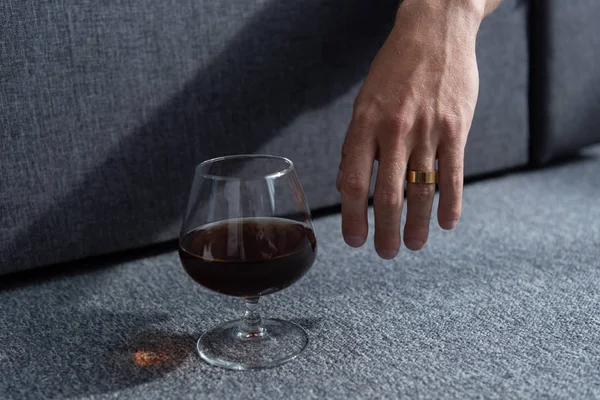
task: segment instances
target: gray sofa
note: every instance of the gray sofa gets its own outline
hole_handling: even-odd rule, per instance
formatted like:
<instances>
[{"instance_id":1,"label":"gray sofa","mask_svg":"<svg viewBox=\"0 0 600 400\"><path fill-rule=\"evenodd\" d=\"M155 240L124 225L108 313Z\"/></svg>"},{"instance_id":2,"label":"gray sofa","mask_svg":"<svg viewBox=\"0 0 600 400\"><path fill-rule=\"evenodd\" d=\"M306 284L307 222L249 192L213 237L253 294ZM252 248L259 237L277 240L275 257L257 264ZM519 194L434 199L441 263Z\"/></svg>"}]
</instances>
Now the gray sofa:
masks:
<instances>
[{"instance_id":1,"label":"gray sofa","mask_svg":"<svg viewBox=\"0 0 600 400\"><path fill-rule=\"evenodd\" d=\"M596 285L599 275L599 153L596 147L560 165L553 163L599 141L600 59L600 5L593 0L575 2L506 0L483 24L478 41L480 96L466 152L466 177L474 182L465 191L465 218L456 232L444 233L433 228L431 244L422 253L403 254L390 264L377 260L371 247L349 251L341 242L336 211L339 199L334 185L341 144L355 95L373 57L393 22L397 0L372 2L353 0L212 1L70 2L11 0L0 3L0 398L279 398L486 397L599 397L600 327L592 312L600 297ZM173 251L194 165L205 159L227 153L278 153L294 160L315 216L321 251L312 272L297 285L267 300L269 313L297 320L311 333L311 350L295 362L276 370L237 374L208 367L193 354L194 338L204 329L239 312L237 301L202 291L184 274ZM141 366L134 363L139 350L159 354L157 365ZM558 208L548 193L560 193L575 206Z\"/></svg>"}]
</instances>

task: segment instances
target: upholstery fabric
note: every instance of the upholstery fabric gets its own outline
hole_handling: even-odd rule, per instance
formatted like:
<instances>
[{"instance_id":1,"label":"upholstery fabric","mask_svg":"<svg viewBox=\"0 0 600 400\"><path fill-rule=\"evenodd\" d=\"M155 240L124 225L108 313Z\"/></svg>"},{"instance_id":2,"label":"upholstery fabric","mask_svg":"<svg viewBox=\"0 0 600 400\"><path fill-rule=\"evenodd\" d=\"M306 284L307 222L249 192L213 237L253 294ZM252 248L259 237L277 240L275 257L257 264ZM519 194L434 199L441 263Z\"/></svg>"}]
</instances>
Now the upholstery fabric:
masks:
<instances>
[{"instance_id":1,"label":"upholstery fabric","mask_svg":"<svg viewBox=\"0 0 600 400\"><path fill-rule=\"evenodd\" d=\"M466 186L463 218L454 232L443 232L432 223L430 241L423 251L415 253L403 249L397 259L388 263L377 258L371 243L356 251L343 245L338 214L314 221L319 243L318 258L312 270L296 285L262 300L264 315L294 320L308 329L311 341L308 350L294 361L274 369L248 372L231 372L205 364L195 352L195 341L203 330L241 314L241 300L207 292L186 276L175 252L148 255L140 259L78 262L57 274L53 269L0 279L0 399L88 398L93 399L270 399L461 398L515 399L550 398L587 399L600 397L600 320L597 312L600 301L600 147L570 163L470 184ZM575 172L585 179L570 179Z\"/></svg>"},{"instance_id":2,"label":"upholstery fabric","mask_svg":"<svg viewBox=\"0 0 600 400\"><path fill-rule=\"evenodd\" d=\"M176 238L194 166L205 159L226 154L263 152L288 156L295 161L312 208L335 205L340 200L334 186L340 150L355 95L371 61L390 29L398 0L367 2L358 0L254 1L175 0L99 1L4 0L0 4L0 274L163 242ZM513 0L508 0L481 28L478 48L481 76L481 94L466 156L467 174L472 175L521 165L527 162L527 65L525 8Z\"/></svg>"},{"instance_id":3,"label":"upholstery fabric","mask_svg":"<svg viewBox=\"0 0 600 400\"><path fill-rule=\"evenodd\" d=\"M532 5L532 30L531 41L532 57L531 80L531 151L532 161L539 165L575 152L582 147L600 142L600 114L597 110L600 103L600 33L597 22L600 18L600 3L595 0L582 0L575 2L566 2L559 0L533 0Z\"/></svg>"}]
</instances>

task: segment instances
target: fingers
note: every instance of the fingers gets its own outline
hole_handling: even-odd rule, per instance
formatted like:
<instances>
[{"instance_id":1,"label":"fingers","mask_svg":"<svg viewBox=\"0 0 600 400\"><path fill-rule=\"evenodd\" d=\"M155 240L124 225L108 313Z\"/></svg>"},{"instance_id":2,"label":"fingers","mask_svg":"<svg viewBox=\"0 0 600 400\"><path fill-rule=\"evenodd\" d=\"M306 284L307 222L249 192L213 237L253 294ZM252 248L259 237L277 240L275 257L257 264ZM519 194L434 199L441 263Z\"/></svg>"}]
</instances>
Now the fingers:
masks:
<instances>
[{"instance_id":1,"label":"fingers","mask_svg":"<svg viewBox=\"0 0 600 400\"><path fill-rule=\"evenodd\" d=\"M403 149L391 146L386 149L382 150L379 159L379 167L373 201L375 221L375 247L379 256L384 259L392 259L398 254L401 242L400 237L400 228L403 202L404 198L404 179L406 168L405 153Z\"/></svg>"},{"instance_id":2,"label":"fingers","mask_svg":"<svg viewBox=\"0 0 600 400\"><path fill-rule=\"evenodd\" d=\"M435 192L435 184L425 184L407 183L407 213L406 222L404 230L404 242L407 248L414 251L422 249L427 241L432 208ZM435 149L421 147L416 149L411 153L408 165L408 169L422 171L433 171L435 168L435 160L436 156Z\"/></svg>"},{"instance_id":3,"label":"fingers","mask_svg":"<svg viewBox=\"0 0 600 400\"><path fill-rule=\"evenodd\" d=\"M438 212L438 222L443 229L452 229L457 225L461 212L464 166L464 136L457 118L443 124L442 135L432 135L437 129L427 129L418 136L407 136L413 139L408 141L406 132L414 132L410 126L398 118L394 124L383 124L376 115L357 114L356 109L343 147L341 164L336 183L342 199L342 230L346 243L353 247L360 247L366 242L368 231L368 221L367 212L370 182L375 156L380 162L373 202L375 218L375 249L383 259L392 259L398 254L401 242L400 228L403 202L404 178L407 169L421 171L434 171L436 158L439 158L439 175L440 197ZM407 215L404 230L404 242L407 248L414 251L422 249L427 241L436 186L432 184L407 183ZM386 132L395 132L388 136Z\"/></svg>"},{"instance_id":4,"label":"fingers","mask_svg":"<svg viewBox=\"0 0 600 400\"><path fill-rule=\"evenodd\" d=\"M342 233L347 244L352 247L360 247L366 242L368 231L368 218L367 213L370 182L375 154L375 146L374 135L369 135L370 124L368 119L354 116L352 121L342 151L342 159L336 184L341 194L342 210Z\"/></svg>"},{"instance_id":5,"label":"fingers","mask_svg":"<svg viewBox=\"0 0 600 400\"><path fill-rule=\"evenodd\" d=\"M440 147L438 151L439 163L439 189L438 220L439 224L442 229L449 230L453 229L458 223L461 214L464 173L464 149L460 146L445 145Z\"/></svg>"}]
</instances>

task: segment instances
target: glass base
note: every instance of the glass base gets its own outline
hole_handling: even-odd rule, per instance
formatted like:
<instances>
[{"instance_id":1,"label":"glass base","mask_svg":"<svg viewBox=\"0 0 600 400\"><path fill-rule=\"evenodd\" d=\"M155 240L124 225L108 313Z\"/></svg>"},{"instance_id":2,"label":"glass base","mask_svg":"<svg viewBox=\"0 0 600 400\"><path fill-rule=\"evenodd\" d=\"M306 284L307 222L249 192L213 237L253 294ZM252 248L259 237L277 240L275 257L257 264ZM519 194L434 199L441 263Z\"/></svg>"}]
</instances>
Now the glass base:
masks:
<instances>
[{"instance_id":1,"label":"glass base","mask_svg":"<svg viewBox=\"0 0 600 400\"><path fill-rule=\"evenodd\" d=\"M308 346L308 336L305 330L297 324L276 319L264 319L259 331L248 333L240 330L241 320L230 321L219 325L203 334L197 342L197 349L200 356L210 364L234 370L243 370L274 367L294 359Z\"/></svg>"}]
</instances>

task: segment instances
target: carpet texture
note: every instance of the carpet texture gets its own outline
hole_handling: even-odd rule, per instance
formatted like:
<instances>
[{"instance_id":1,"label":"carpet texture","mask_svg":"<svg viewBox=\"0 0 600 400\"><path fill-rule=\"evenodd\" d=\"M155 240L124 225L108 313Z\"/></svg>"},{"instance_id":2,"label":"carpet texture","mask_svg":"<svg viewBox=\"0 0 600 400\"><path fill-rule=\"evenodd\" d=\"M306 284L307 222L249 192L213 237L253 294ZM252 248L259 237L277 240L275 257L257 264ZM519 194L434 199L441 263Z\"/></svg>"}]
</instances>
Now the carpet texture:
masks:
<instances>
[{"instance_id":1,"label":"carpet texture","mask_svg":"<svg viewBox=\"0 0 600 400\"><path fill-rule=\"evenodd\" d=\"M81 272L83 264L57 276L41 276L33 281L3 277L0 304L0 399L84 398L105 399L345 398L600 398L600 148L568 163L471 184L466 187L463 219L454 233L443 232L432 223L430 243L418 254L403 250L394 262L378 260L371 244L354 251L342 245L339 215L317 219L316 227L320 245L318 260L307 276L293 287L263 300L263 314L294 320L310 331L310 348L297 359L279 368L249 372L233 372L206 365L194 352L195 341L202 330L240 314L240 300L206 292L186 276L174 251Z\"/></svg>"}]
</instances>

